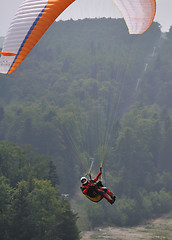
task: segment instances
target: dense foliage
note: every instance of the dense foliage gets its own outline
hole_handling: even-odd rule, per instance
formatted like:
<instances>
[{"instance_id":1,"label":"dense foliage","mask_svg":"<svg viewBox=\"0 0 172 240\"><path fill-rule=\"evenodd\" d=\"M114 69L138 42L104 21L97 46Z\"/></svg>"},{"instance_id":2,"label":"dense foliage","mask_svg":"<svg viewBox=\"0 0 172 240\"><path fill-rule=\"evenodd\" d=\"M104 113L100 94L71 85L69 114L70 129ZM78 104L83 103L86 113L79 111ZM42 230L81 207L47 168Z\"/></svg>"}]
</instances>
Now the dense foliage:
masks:
<instances>
[{"instance_id":1,"label":"dense foliage","mask_svg":"<svg viewBox=\"0 0 172 240\"><path fill-rule=\"evenodd\" d=\"M0 239L4 240L8 240L12 239L16 240L25 239L31 240L32 239L36 240L41 239L56 239L58 240L79 239L78 232L76 225L76 215L72 213L69 203L61 197L57 188L53 187L53 183L56 178L57 181L57 175L51 168L56 169L52 162L38 155L34 155L31 151L27 149L23 150L19 147L13 144L1 142L0 145L0 221Z\"/></svg>"},{"instance_id":2,"label":"dense foliage","mask_svg":"<svg viewBox=\"0 0 172 240\"><path fill-rule=\"evenodd\" d=\"M171 111L172 107L171 50L171 31L163 37L158 23L154 23L144 35L129 35L123 20L102 19L92 20L86 20L61 22L55 23L18 69L10 76L0 75L0 139L13 142L21 146L29 144L40 153L51 157L56 164L59 177L61 192L70 194L70 199L74 198L77 202L76 209L80 217L80 225L87 227L92 227L103 224L132 225L145 219L154 217L172 209L172 179L171 175L172 167L172 126ZM98 171L100 161L104 160L104 177L108 186L117 196L117 200L113 207L104 201L96 205L83 198L78 201L79 187L80 176L89 170L89 157L95 157L94 174ZM20 186L27 188L27 184L23 181ZM39 181L34 185L37 189Z\"/></svg>"}]
</instances>

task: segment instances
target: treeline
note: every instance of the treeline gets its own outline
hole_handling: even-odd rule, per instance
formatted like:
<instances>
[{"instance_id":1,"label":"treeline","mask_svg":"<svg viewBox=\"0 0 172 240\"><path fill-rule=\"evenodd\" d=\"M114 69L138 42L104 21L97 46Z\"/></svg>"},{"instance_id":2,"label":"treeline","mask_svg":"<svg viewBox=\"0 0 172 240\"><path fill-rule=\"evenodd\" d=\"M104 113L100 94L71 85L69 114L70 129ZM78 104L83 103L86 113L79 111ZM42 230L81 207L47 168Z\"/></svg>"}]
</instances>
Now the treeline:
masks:
<instances>
[{"instance_id":1,"label":"treeline","mask_svg":"<svg viewBox=\"0 0 172 240\"><path fill-rule=\"evenodd\" d=\"M171 102L171 62L170 58L171 40L171 31L163 38L158 24L154 23L146 33L139 36L129 35L123 20L102 19L92 20L86 20L61 22L55 23L19 68L10 76L0 75L0 140L10 141L22 146L29 144L41 154L51 157L56 165L59 178L61 192L70 194L70 200L74 198L77 202L76 210L79 214L80 219L79 223L81 228L90 228L101 224L133 225L149 218L155 217L172 209L172 189L171 178L172 164L171 153L172 135ZM104 160L103 167L104 178L108 187L116 194L117 200L113 207L104 201L96 205L83 198L79 190L79 178L87 172L90 166L89 157L95 157L93 175L98 173L100 161ZM75 199L75 194L80 196L80 200ZM145 71L145 63L149 64Z\"/></svg>"},{"instance_id":2,"label":"treeline","mask_svg":"<svg viewBox=\"0 0 172 240\"><path fill-rule=\"evenodd\" d=\"M61 196L57 187L58 179L55 166L52 161L42 156L34 154L32 151L27 148L23 150L19 147L10 143L0 142L0 239L4 240L17 239L15 240L26 239L59 239L63 240L72 239L80 239L76 225L77 216L71 211L68 201L65 198Z\"/></svg>"}]
</instances>

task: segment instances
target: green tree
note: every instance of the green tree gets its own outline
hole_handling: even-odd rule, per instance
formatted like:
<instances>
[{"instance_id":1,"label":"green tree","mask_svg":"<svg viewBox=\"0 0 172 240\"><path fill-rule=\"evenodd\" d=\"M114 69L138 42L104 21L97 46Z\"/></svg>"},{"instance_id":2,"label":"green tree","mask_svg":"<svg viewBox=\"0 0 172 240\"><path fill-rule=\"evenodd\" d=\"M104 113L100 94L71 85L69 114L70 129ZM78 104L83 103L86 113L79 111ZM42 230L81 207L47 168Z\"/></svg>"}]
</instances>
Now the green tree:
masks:
<instances>
[{"instance_id":1,"label":"green tree","mask_svg":"<svg viewBox=\"0 0 172 240\"><path fill-rule=\"evenodd\" d=\"M30 228L31 223L30 223L28 218L29 214L29 208L27 200L28 191L28 187L26 182L24 181L22 181L18 183L18 187L17 188L14 192L12 196L12 202L10 206L10 209L9 214L11 210L10 219L10 239L19 240L24 239L28 240L32 238L33 235L31 227Z\"/></svg>"},{"instance_id":2,"label":"green tree","mask_svg":"<svg viewBox=\"0 0 172 240\"><path fill-rule=\"evenodd\" d=\"M48 177L48 158L42 156L38 154L37 155L27 147L24 150L15 144L12 143L0 142L0 175L1 175L7 178L12 186L16 186L18 182L22 180L22 179L27 180L32 176L32 177L36 177L39 179L43 179Z\"/></svg>"},{"instance_id":3,"label":"green tree","mask_svg":"<svg viewBox=\"0 0 172 240\"><path fill-rule=\"evenodd\" d=\"M1 176L0 179L0 239L4 240L8 239L9 233L8 228L9 230L9 213L8 211L9 205L11 201L11 196L13 189L10 187L9 182L5 177Z\"/></svg>"},{"instance_id":4,"label":"green tree","mask_svg":"<svg viewBox=\"0 0 172 240\"><path fill-rule=\"evenodd\" d=\"M57 240L79 239L78 235L78 231L75 224L76 222L76 215L71 212L69 205L64 199L60 200L58 196L59 196L58 190L51 186L50 182L41 180L37 181L35 178L34 183L34 187L33 191L28 194L28 206L30 210L29 220L33 227L34 237L36 239L59 239ZM68 231L65 230L68 229Z\"/></svg>"},{"instance_id":5,"label":"green tree","mask_svg":"<svg viewBox=\"0 0 172 240\"><path fill-rule=\"evenodd\" d=\"M49 169L48 176L48 180L50 180L53 187L54 187L59 184L59 179L57 173L56 167L52 160L50 160L49 163Z\"/></svg>"}]
</instances>

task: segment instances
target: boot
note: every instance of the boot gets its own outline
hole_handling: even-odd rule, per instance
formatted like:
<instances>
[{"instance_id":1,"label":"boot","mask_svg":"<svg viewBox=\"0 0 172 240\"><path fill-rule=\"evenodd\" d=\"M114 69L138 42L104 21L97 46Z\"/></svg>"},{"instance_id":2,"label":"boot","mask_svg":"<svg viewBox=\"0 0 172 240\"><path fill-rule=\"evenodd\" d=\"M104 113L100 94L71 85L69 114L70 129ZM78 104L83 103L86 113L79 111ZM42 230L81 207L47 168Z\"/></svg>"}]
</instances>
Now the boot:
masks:
<instances>
[{"instance_id":1,"label":"boot","mask_svg":"<svg viewBox=\"0 0 172 240\"><path fill-rule=\"evenodd\" d=\"M113 196L111 196L113 204L115 202L116 198L116 196L114 194Z\"/></svg>"},{"instance_id":2,"label":"boot","mask_svg":"<svg viewBox=\"0 0 172 240\"><path fill-rule=\"evenodd\" d=\"M115 201L111 200L108 202L112 205L114 202Z\"/></svg>"}]
</instances>

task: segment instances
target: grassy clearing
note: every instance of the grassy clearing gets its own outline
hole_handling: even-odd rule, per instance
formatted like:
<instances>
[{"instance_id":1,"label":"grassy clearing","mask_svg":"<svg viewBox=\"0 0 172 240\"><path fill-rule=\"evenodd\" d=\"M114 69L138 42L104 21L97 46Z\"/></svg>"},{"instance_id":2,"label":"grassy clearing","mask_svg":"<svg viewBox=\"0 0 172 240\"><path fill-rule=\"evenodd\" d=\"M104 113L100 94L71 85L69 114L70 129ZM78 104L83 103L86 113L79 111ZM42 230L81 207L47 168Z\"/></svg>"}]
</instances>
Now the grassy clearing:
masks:
<instances>
[{"instance_id":1,"label":"grassy clearing","mask_svg":"<svg viewBox=\"0 0 172 240\"><path fill-rule=\"evenodd\" d=\"M172 238L172 213L170 213L160 218L153 220L150 222L144 225L139 226L130 228L125 228L113 227L101 228L94 230L96 231L83 232L82 235L82 240L94 240L98 239L111 240L159 240L171 240Z\"/></svg>"}]
</instances>

